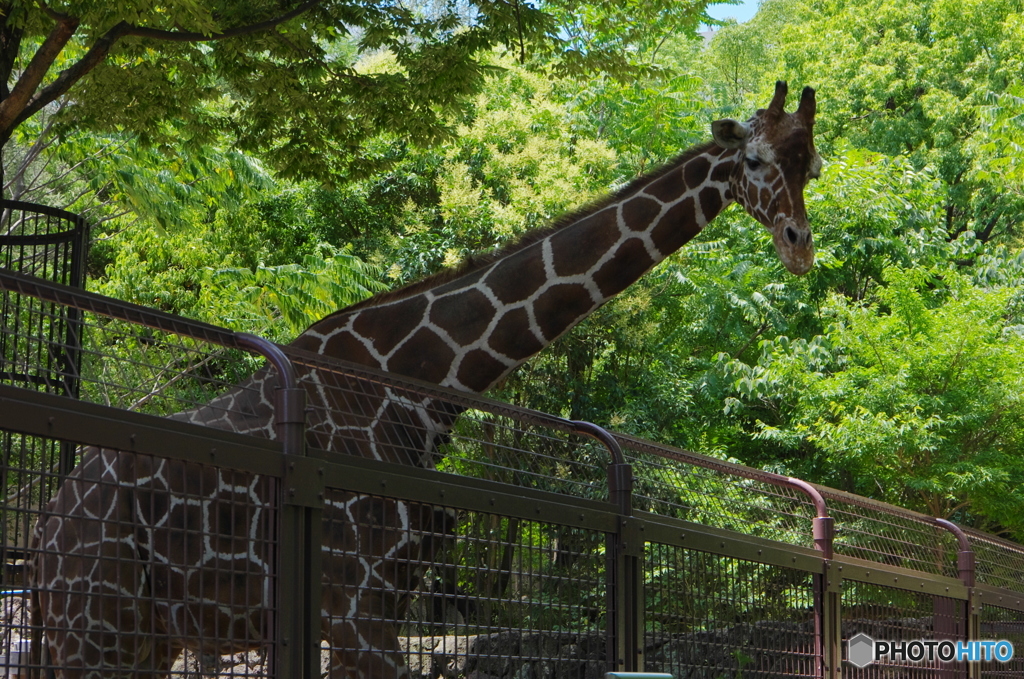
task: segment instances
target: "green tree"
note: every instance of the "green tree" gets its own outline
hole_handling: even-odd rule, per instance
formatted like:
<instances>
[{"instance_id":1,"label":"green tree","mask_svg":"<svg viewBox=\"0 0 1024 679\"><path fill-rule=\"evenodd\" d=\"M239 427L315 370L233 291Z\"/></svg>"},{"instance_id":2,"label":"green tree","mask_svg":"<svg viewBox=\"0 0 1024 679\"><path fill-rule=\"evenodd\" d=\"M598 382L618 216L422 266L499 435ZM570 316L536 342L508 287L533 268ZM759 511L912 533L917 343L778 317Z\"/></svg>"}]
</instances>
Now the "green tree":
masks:
<instances>
[{"instance_id":1,"label":"green tree","mask_svg":"<svg viewBox=\"0 0 1024 679\"><path fill-rule=\"evenodd\" d=\"M376 168L387 160L373 142L383 134L427 144L450 134L450 118L481 85L488 70L481 57L500 45L513 48L522 60L539 60L564 73L588 73L598 69L625 78L645 68L632 58L636 48L675 30L693 30L702 18L705 0L682 4L665 0L611 6L566 0L536 5L521 2L419 3L411 6L390 0L362 3L334 0L244 3L237 0L97 3L72 0L51 4L8 0L0 5L0 145L5 145L21 124L67 96L57 119L58 128L132 132L143 142L167 141L166 121L186 120L193 144L210 140L220 129L230 129L241 149L256 152L286 176L337 179L344 168ZM567 24L580 15L590 17L586 44ZM389 57L377 63L355 58L382 52Z\"/></svg>"},{"instance_id":2,"label":"green tree","mask_svg":"<svg viewBox=\"0 0 1024 679\"><path fill-rule=\"evenodd\" d=\"M387 187L387 201L399 208L391 211L386 227L391 237L381 244L375 262L388 268L390 277L397 282L411 280L458 263L471 254L493 249L582 205L606 191L616 180L615 154L606 144L577 133L572 112L556 95L551 79L530 71L505 56L494 59L504 74L491 80L482 93L471 100L471 109L461 120L457 138L431 150L409 148L407 156L390 171L357 184L360 195L379 197Z\"/></svg>"},{"instance_id":3,"label":"green tree","mask_svg":"<svg viewBox=\"0 0 1024 679\"><path fill-rule=\"evenodd\" d=\"M1020 197L1000 191L989 181L997 171L999 154L988 154L984 149L993 142L993 128L985 124L985 110L994 98L1003 95L1020 77L1021 9L1015 0L957 2L953 0L798 2L790 0L793 20L786 25L773 55L784 65L784 74L790 81L814 83L829 91L829 103L817 118L816 135L826 152L840 137L854 146L892 155L907 155L918 169L930 166L946 186L943 218L950 236L971 231L982 239L1019 236Z\"/></svg>"},{"instance_id":4,"label":"green tree","mask_svg":"<svg viewBox=\"0 0 1024 679\"><path fill-rule=\"evenodd\" d=\"M982 290L962 276L911 269L886 269L887 284L870 305L859 305L841 297L833 298L828 312L835 320L826 335L808 342L781 338L763 343L757 366L725 365L734 382L737 408L757 403L773 405L780 417L771 422L758 419L758 438L791 449L791 467L834 485L938 516L993 530L1024 531L1024 497L1018 480L1024 477L1022 448L1024 351L1018 292L1009 288Z\"/></svg>"},{"instance_id":5,"label":"green tree","mask_svg":"<svg viewBox=\"0 0 1024 679\"><path fill-rule=\"evenodd\" d=\"M196 210L171 229L131 228L111 233L93 248L91 267L96 276L89 287L103 294L235 329L269 336L277 341L288 341L316 320L384 289L382 270L353 255L351 246L334 247L321 229L323 216L318 210L320 190L310 186L285 188L276 194L246 201L237 210L212 212Z\"/></svg>"},{"instance_id":6,"label":"green tree","mask_svg":"<svg viewBox=\"0 0 1024 679\"><path fill-rule=\"evenodd\" d=\"M706 138L711 116L706 114L701 96L702 80L684 70L672 73L658 73L649 78L622 83L606 77L594 79L586 83L566 83L563 87L569 105L579 119L576 129L577 134L603 141L616 151L620 175L624 177L638 176L648 172Z\"/></svg>"},{"instance_id":7,"label":"green tree","mask_svg":"<svg viewBox=\"0 0 1024 679\"><path fill-rule=\"evenodd\" d=\"M795 20L796 4L790 0L762 0L754 17L741 24L729 21L715 31L705 51L694 60L697 70L702 76L713 101L731 115L746 115L750 108L764 105L760 97L767 87L769 95L774 82L781 76L777 54L784 27Z\"/></svg>"}]
</instances>

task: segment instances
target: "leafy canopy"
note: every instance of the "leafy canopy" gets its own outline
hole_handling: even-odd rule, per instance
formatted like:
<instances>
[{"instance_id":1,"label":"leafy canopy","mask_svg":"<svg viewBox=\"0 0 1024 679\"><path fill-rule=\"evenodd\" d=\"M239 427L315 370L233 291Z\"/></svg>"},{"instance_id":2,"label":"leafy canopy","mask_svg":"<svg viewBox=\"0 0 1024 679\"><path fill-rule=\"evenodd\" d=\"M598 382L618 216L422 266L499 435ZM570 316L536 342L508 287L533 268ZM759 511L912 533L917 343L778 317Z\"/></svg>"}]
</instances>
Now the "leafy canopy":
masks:
<instances>
[{"instance_id":1,"label":"leafy canopy","mask_svg":"<svg viewBox=\"0 0 1024 679\"><path fill-rule=\"evenodd\" d=\"M666 0L607 4L573 0L555 0L541 4L484 0L409 4L395 0L292 0L288 1L188 0L101 2L66 0L51 5L8 0L0 5L0 140L5 144L21 124L67 96L57 121L64 132L75 128L107 132L127 131L145 142L177 143L166 124L186 120L189 144L208 142L221 130L230 130L240 149L255 152L284 176L325 181L387 165L387 154L373 144L382 137L427 145L452 135L451 121L492 70L482 58L499 46L512 49L521 62L534 61L554 73L578 75L602 71L616 78L630 78L651 70L652 64L641 57L650 45L677 31L692 32L704 16L705 0L682 3ZM377 61L356 58L382 54Z\"/></svg>"}]
</instances>

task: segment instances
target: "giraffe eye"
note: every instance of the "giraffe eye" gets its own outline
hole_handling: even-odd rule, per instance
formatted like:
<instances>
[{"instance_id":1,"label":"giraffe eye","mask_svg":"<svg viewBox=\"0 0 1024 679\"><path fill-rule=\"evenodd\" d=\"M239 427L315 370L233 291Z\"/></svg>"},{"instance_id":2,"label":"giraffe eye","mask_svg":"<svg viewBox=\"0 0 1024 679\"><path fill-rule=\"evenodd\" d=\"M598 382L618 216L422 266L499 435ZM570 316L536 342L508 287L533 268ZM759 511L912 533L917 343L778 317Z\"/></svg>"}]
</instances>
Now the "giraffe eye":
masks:
<instances>
[{"instance_id":1,"label":"giraffe eye","mask_svg":"<svg viewBox=\"0 0 1024 679\"><path fill-rule=\"evenodd\" d=\"M751 170L756 170L760 167L762 163L758 158L754 157L746 157L746 163L747 167Z\"/></svg>"}]
</instances>

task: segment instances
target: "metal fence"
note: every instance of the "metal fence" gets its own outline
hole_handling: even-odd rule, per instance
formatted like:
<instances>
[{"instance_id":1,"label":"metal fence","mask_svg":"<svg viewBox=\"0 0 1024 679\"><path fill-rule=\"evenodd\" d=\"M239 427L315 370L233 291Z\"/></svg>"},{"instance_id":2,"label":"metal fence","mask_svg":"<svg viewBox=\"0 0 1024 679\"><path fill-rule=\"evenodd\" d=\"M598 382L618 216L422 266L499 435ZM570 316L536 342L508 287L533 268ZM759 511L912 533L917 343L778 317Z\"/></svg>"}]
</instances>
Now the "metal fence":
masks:
<instances>
[{"instance_id":1,"label":"metal fence","mask_svg":"<svg viewBox=\"0 0 1024 679\"><path fill-rule=\"evenodd\" d=\"M13 306L9 297L5 296L0 311L15 331L0 337L0 381L75 397L77 393L78 341L77 336L78 310L71 307L58 307L40 300L26 299ZM87 223L77 215L48 207L15 201L0 200L0 268L79 288L83 287L88 233ZM37 353L31 356L22 354L28 346L16 341L17 336L29 335L50 340L32 344ZM14 370L16 364L30 369Z\"/></svg>"},{"instance_id":2,"label":"metal fence","mask_svg":"<svg viewBox=\"0 0 1024 679\"><path fill-rule=\"evenodd\" d=\"M680 678L1021 676L1021 663L940 664L896 659L859 668L846 661L847 641L861 632L879 640L1003 638L1024 643L1024 547L913 512L788 478L341 362L2 270L0 284L8 309L39 299L53 317L65 306L81 313L80 400L10 384L0 385L0 428L15 445L4 461L6 537L36 533L24 548L28 572L21 576L16 559L6 560L0 638L7 662L60 676L389 677L491 679L590 679L611 670L667 672ZM34 357L60 346L60 338L40 337L5 314L2 335ZM25 441L69 441L76 447L75 471L55 469ZM28 493L34 502L11 501Z\"/></svg>"},{"instance_id":3,"label":"metal fence","mask_svg":"<svg viewBox=\"0 0 1024 679\"><path fill-rule=\"evenodd\" d=\"M76 398L79 392L81 315L78 309L30 297L14 297L4 293L0 298L0 312L5 330L0 336L0 384ZM16 201L0 200L0 268L79 288L84 284L88 231L87 223L77 215L49 207ZM11 471L32 464L35 469L55 472L54 480L70 472L74 465L74 444L50 439L24 436L0 429L0 486L4 499L0 512L0 560L5 566L0 576L0 587L9 591L13 582L21 578L31 526L30 510L38 511L56 490L56 485L47 486L39 474L29 479ZM16 599L4 598L4 611L21 610ZM23 336L35 338L30 342L22 341Z\"/></svg>"}]
</instances>

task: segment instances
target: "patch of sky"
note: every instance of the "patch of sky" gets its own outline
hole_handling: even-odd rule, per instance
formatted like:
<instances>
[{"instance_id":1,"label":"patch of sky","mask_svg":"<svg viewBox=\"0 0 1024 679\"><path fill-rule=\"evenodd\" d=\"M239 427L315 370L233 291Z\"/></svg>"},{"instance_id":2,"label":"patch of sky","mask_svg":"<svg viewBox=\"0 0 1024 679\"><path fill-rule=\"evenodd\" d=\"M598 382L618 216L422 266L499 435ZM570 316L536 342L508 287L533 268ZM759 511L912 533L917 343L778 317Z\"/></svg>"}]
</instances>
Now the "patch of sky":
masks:
<instances>
[{"instance_id":1,"label":"patch of sky","mask_svg":"<svg viewBox=\"0 0 1024 679\"><path fill-rule=\"evenodd\" d=\"M752 18L758 9L760 0L743 0L738 4L719 4L713 5L708 8L708 14L713 18L721 20L732 18L741 23L745 22Z\"/></svg>"}]
</instances>

